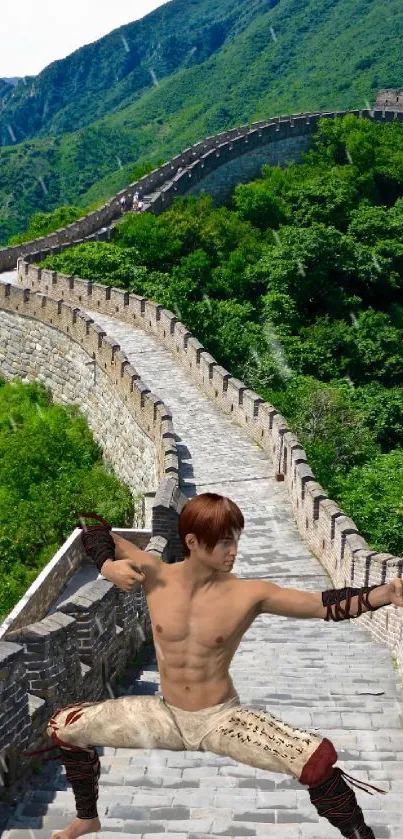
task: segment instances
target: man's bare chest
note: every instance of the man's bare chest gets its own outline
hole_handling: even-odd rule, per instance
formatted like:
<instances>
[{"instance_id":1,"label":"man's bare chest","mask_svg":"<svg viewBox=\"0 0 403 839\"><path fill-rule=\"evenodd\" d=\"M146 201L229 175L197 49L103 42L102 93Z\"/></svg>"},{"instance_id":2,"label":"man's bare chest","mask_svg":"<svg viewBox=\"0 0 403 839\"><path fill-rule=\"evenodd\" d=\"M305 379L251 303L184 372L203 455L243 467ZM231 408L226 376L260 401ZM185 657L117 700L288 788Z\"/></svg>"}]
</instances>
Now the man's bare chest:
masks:
<instances>
[{"instance_id":1,"label":"man's bare chest","mask_svg":"<svg viewBox=\"0 0 403 839\"><path fill-rule=\"evenodd\" d=\"M233 643L238 643L243 634L250 625L254 616L252 604L240 596L240 589L236 586L229 586L208 594L191 597L178 586L174 584L169 584L164 588L158 588L148 593L147 599L154 637L160 644L177 645L192 643L210 650L232 647Z\"/></svg>"}]
</instances>

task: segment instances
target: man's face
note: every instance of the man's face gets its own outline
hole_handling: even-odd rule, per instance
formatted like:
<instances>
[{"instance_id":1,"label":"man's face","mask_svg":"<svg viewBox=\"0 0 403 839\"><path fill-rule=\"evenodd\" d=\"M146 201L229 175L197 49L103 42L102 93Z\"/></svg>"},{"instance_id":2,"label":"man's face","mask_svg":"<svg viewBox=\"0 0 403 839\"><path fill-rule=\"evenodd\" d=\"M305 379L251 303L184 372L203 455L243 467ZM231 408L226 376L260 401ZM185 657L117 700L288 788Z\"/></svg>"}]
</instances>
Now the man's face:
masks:
<instances>
[{"instance_id":1,"label":"man's face","mask_svg":"<svg viewBox=\"0 0 403 839\"><path fill-rule=\"evenodd\" d=\"M231 573L236 557L239 543L240 533L234 532L233 536L220 539L216 544L212 551L207 550L203 544L195 540L194 550L192 547L192 552L203 565L213 570L224 572Z\"/></svg>"}]
</instances>

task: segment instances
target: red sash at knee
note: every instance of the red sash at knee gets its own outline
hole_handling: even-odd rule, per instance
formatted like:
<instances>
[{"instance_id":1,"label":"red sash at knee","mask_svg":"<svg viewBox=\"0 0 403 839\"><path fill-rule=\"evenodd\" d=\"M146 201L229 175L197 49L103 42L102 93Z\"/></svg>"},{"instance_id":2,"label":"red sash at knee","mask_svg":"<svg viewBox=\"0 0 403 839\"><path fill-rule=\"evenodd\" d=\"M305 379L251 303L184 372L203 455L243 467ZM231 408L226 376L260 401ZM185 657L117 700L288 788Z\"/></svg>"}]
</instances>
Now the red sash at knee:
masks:
<instances>
[{"instance_id":1,"label":"red sash at knee","mask_svg":"<svg viewBox=\"0 0 403 839\"><path fill-rule=\"evenodd\" d=\"M338 759L337 753L331 741L326 738L324 738L316 750L309 759L305 765L299 779L300 783L312 787L316 786L324 782L330 778L334 770L333 765Z\"/></svg>"}]
</instances>

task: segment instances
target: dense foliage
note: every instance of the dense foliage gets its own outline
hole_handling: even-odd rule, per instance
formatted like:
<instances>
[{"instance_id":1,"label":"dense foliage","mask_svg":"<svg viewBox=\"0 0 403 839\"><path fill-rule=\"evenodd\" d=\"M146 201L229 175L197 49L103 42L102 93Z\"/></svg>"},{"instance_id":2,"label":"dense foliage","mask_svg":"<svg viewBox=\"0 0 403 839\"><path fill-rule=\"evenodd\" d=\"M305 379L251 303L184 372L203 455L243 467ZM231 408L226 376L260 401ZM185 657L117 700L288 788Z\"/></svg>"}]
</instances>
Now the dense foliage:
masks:
<instances>
[{"instance_id":1,"label":"dense foliage","mask_svg":"<svg viewBox=\"0 0 403 839\"><path fill-rule=\"evenodd\" d=\"M5 617L77 524L75 512L85 510L95 510L116 525L129 526L133 515L133 500L129 489L121 484L102 461L100 448L94 441L85 420L74 407L65 408L52 403L44 387L39 383L25 384L18 380L8 383L0 379L0 563L2 571L0 586L0 621Z\"/></svg>"},{"instance_id":2,"label":"dense foliage","mask_svg":"<svg viewBox=\"0 0 403 839\"><path fill-rule=\"evenodd\" d=\"M10 238L8 246L16 245L33 240L51 233L76 221L85 214L83 210L73 206L64 206L58 208L51 213L37 212L31 218L27 230Z\"/></svg>"},{"instance_id":3,"label":"dense foliage","mask_svg":"<svg viewBox=\"0 0 403 839\"><path fill-rule=\"evenodd\" d=\"M387 6L378 0L223 0L172 0L145 17L49 66L37 78L22 80L4 100L0 118L1 166L0 191L0 243L24 229L33 211L49 212L60 205L72 203L83 207L95 200L105 199L129 182L129 169L146 159L169 158L203 137L238 125L274 115L317 110L363 108L372 106L379 87L401 87L401 42L403 34L403 12L400 0L389 0Z\"/></svg>"},{"instance_id":4,"label":"dense foliage","mask_svg":"<svg viewBox=\"0 0 403 839\"><path fill-rule=\"evenodd\" d=\"M403 494L403 340L403 128L398 124L380 125L349 117L321 122L313 147L301 165L291 164L286 169L264 166L260 179L237 186L229 206L215 208L211 198L180 198L162 215L127 216L118 227L113 243L91 243L45 259L45 266L130 290L156 300L175 312L224 366L275 405L285 415L303 443L317 478L355 522L374 548L403 555L402 507L397 498Z\"/></svg>"}]
</instances>

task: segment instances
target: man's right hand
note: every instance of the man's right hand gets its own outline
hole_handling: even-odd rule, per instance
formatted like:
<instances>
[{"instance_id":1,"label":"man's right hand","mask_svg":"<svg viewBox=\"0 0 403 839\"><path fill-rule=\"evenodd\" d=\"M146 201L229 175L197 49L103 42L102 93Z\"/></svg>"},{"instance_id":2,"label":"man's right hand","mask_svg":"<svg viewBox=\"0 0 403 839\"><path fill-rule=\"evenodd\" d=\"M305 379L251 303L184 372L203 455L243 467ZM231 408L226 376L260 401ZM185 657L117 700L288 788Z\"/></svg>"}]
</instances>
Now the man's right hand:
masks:
<instances>
[{"instance_id":1,"label":"man's right hand","mask_svg":"<svg viewBox=\"0 0 403 839\"><path fill-rule=\"evenodd\" d=\"M101 570L101 575L122 590L129 593L136 585L141 585L145 582L146 576L143 570L136 564L134 560L130 559L115 560L107 559L103 564Z\"/></svg>"}]
</instances>

